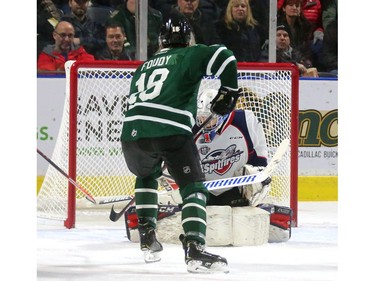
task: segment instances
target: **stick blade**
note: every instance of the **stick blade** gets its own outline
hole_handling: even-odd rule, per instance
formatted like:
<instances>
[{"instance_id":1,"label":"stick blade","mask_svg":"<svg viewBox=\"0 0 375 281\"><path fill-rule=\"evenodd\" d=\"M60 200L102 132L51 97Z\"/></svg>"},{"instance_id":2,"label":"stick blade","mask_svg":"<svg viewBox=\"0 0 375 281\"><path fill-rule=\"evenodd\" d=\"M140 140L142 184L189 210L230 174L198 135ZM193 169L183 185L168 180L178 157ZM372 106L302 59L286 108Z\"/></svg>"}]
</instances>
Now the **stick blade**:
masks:
<instances>
[{"instance_id":1,"label":"stick blade","mask_svg":"<svg viewBox=\"0 0 375 281\"><path fill-rule=\"evenodd\" d=\"M87 194L85 198L92 203L96 205L97 203L94 197L88 195Z\"/></svg>"},{"instance_id":2,"label":"stick blade","mask_svg":"<svg viewBox=\"0 0 375 281\"><path fill-rule=\"evenodd\" d=\"M287 138L280 143L280 144L277 150L273 156L271 160L263 172L264 174L269 175L269 176L273 174L274 170L282 159L287 150L288 149L290 140Z\"/></svg>"},{"instance_id":3,"label":"stick blade","mask_svg":"<svg viewBox=\"0 0 375 281\"><path fill-rule=\"evenodd\" d=\"M114 209L114 205L112 205L112 206L109 217L111 221L115 222L118 221L123 214L123 212L121 212L117 213Z\"/></svg>"}]
</instances>

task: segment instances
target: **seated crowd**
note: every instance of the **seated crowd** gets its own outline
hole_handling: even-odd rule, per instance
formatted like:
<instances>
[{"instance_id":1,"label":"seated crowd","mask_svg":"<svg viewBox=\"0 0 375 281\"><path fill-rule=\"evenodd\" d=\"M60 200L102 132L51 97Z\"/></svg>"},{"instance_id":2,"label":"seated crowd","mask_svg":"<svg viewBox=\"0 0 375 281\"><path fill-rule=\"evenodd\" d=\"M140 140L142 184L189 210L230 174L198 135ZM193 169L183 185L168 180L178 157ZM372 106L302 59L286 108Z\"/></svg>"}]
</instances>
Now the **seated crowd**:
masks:
<instances>
[{"instance_id":1,"label":"seated crowd","mask_svg":"<svg viewBox=\"0 0 375 281\"><path fill-rule=\"evenodd\" d=\"M137 0L37 0L37 45L38 71L63 71L65 60L136 60L136 43L137 45L135 16ZM158 36L161 26L171 13L182 13L192 26L195 42L199 44L222 44L231 49L239 62L268 62L269 1L253 0L149 0L148 15L147 58L151 57L159 48ZM294 62L299 68L302 76L308 68L315 68L318 72L337 74L337 0L277 0L276 62Z\"/></svg>"}]
</instances>

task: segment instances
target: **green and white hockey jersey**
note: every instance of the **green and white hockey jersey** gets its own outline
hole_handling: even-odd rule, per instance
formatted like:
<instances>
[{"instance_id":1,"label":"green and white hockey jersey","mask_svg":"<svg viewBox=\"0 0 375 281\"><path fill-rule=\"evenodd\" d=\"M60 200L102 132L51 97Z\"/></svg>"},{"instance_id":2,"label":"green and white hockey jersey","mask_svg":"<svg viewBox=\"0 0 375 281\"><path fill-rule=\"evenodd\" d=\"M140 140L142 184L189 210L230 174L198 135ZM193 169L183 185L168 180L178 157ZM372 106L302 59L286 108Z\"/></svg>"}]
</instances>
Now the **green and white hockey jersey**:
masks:
<instances>
[{"instance_id":1,"label":"green and white hockey jersey","mask_svg":"<svg viewBox=\"0 0 375 281\"><path fill-rule=\"evenodd\" d=\"M195 122L197 107L197 96L202 77L208 75L215 75L219 77L221 85L233 90L238 90L237 71L237 62L232 52L223 45L213 45L209 46L197 44L193 46L184 48L163 49L147 61L138 67L133 76L128 97L128 107L125 115L121 137L121 141L132 141L142 138L151 138L182 134L192 135L191 129Z\"/></svg>"}]
</instances>

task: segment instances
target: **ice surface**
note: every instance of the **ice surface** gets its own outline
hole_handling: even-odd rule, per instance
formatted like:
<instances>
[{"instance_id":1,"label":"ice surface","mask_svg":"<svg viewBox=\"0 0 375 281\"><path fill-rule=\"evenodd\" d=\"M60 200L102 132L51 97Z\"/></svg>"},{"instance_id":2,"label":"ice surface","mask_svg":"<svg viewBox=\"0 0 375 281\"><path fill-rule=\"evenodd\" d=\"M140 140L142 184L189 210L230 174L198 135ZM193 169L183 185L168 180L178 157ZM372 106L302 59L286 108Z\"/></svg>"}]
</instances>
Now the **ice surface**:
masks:
<instances>
[{"instance_id":1,"label":"ice surface","mask_svg":"<svg viewBox=\"0 0 375 281\"><path fill-rule=\"evenodd\" d=\"M207 251L227 257L230 273L202 274L192 274L187 272L181 245L169 244L164 244L164 250L161 255L162 259L159 263L146 264L143 259L143 254L139 249L139 244L127 240L123 218L115 223L109 220L109 211L98 212L93 216L88 216L83 213L78 215L75 229L66 229L60 225L49 225L42 221L38 220L37 233L37 280L91 280L126 281L131 280L144 281L201 280L304 281L338 280L338 235L337 202L299 202L299 212L298 227L292 229L292 238L286 243L265 244L260 246L236 247L208 247Z\"/></svg>"}]
</instances>

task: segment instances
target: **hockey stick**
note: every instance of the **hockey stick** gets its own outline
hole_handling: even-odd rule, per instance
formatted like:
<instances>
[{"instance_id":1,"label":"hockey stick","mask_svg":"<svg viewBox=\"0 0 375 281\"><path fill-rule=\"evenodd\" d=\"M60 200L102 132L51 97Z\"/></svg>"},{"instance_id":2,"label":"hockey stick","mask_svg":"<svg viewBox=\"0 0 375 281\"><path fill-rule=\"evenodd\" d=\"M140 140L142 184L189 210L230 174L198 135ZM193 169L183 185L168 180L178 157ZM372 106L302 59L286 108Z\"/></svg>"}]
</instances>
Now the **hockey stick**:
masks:
<instances>
[{"instance_id":1,"label":"hockey stick","mask_svg":"<svg viewBox=\"0 0 375 281\"><path fill-rule=\"evenodd\" d=\"M274 171L289 147L289 139L284 139L280 144L277 150L268 164L264 170L256 174L240 176L222 179L206 181L203 182L204 186L209 190L213 190L228 189L233 187L237 187L241 186L245 184L251 184L264 182L266 180L271 177ZM171 186L171 183L162 184L163 188L168 192L172 192L174 190L178 190L177 186L175 187ZM163 173L163 175L166 179L166 180L170 179L174 182L173 177L168 174Z\"/></svg>"},{"instance_id":2,"label":"hockey stick","mask_svg":"<svg viewBox=\"0 0 375 281\"><path fill-rule=\"evenodd\" d=\"M130 200L132 200L134 196L130 195L119 195L121 196L116 196L106 197L103 199L98 199L97 197L97 204L101 205L103 204L107 204L119 202Z\"/></svg>"},{"instance_id":3,"label":"hockey stick","mask_svg":"<svg viewBox=\"0 0 375 281\"><path fill-rule=\"evenodd\" d=\"M277 166L281 160L286 151L289 146L289 139L284 139L280 144L277 150L268 164L264 170L256 174L248 175L233 177L222 179L213 180L202 182L208 190L213 190L226 189L237 186L241 186L245 184L250 184L259 183L264 181L271 176ZM170 187L167 183L164 187L168 192L176 188ZM170 175L163 173L163 176L168 179L174 180Z\"/></svg>"},{"instance_id":4,"label":"hockey stick","mask_svg":"<svg viewBox=\"0 0 375 281\"><path fill-rule=\"evenodd\" d=\"M282 159L289 146L289 139L284 139L280 144L277 150L270 161L265 169L257 174L241 176L215 180L208 181L202 182L208 190L228 189L228 188L241 186L245 184L250 184L259 183L264 181L271 176L275 169ZM111 197L103 201L99 201L99 204L113 203L122 201L131 200L118 214L113 210L111 210L112 215L110 214L113 218L117 218L117 220L123 215L126 210L131 204L135 196L127 195L125 196ZM167 192L171 192L175 188L171 188L167 185L162 185ZM163 176L169 179L173 179L171 176L163 173Z\"/></svg>"},{"instance_id":5,"label":"hockey stick","mask_svg":"<svg viewBox=\"0 0 375 281\"><path fill-rule=\"evenodd\" d=\"M209 190L215 190L226 189L232 187L241 186L245 184L250 184L259 183L264 181L271 176L275 169L282 159L289 146L289 139L284 139L280 144L276 152L267 166L264 170L256 174L228 178L224 179L212 180L204 182L205 187Z\"/></svg>"},{"instance_id":6,"label":"hockey stick","mask_svg":"<svg viewBox=\"0 0 375 281\"><path fill-rule=\"evenodd\" d=\"M71 178L70 178L68 174L66 173L49 158L37 148L37 152L47 161L58 171L67 178L70 183L71 183L78 189L86 195L86 199L93 203L94 204L96 204L96 201L90 193L83 188L76 182Z\"/></svg>"},{"instance_id":7,"label":"hockey stick","mask_svg":"<svg viewBox=\"0 0 375 281\"><path fill-rule=\"evenodd\" d=\"M135 197L134 195L128 204L118 213L115 211L114 210L114 205L112 205L112 206L109 218L110 218L110 220L114 222L118 221L118 219L122 217L122 216L126 211L133 203L135 201Z\"/></svg>"}]
</instances>

